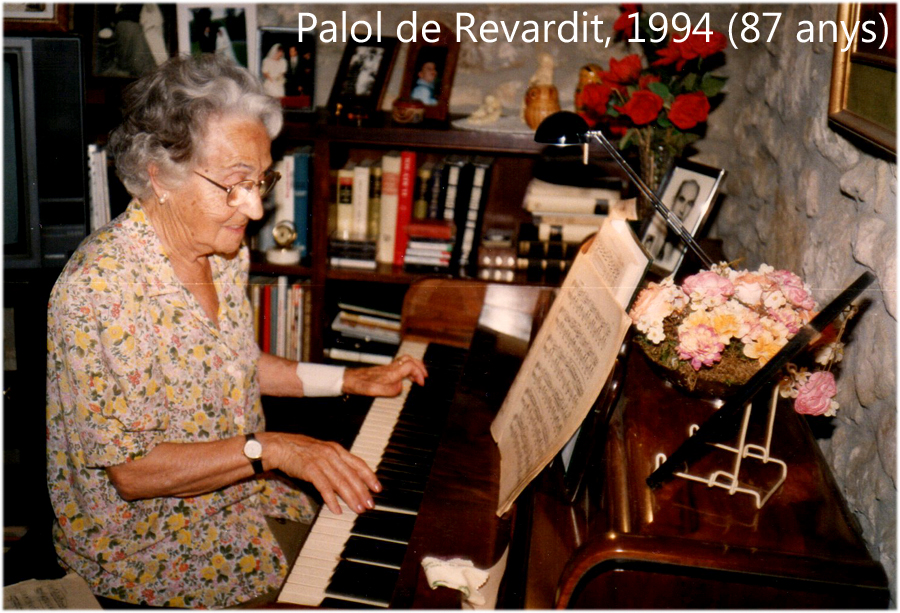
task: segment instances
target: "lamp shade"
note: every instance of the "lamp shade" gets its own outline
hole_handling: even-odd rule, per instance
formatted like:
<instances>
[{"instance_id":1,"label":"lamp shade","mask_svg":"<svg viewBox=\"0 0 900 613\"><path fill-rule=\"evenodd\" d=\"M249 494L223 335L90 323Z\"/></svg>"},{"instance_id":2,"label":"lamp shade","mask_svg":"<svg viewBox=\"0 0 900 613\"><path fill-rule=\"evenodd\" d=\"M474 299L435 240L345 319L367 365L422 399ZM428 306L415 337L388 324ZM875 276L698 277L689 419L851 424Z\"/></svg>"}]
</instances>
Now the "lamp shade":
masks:
<instances>
[{"instance_id":1,"label":"lamp shade","mask_svg":"<svg viewBox=\"0 0 900 613\"><path fill-rule=\"evenodd\" d=\"M554 145L580 145L588 142L587 134L590 130L586 121L578 114L568 111L559 111L548 116L540 123L535 132L534 139L537 142Z\"/></svg>"}]
</instances>

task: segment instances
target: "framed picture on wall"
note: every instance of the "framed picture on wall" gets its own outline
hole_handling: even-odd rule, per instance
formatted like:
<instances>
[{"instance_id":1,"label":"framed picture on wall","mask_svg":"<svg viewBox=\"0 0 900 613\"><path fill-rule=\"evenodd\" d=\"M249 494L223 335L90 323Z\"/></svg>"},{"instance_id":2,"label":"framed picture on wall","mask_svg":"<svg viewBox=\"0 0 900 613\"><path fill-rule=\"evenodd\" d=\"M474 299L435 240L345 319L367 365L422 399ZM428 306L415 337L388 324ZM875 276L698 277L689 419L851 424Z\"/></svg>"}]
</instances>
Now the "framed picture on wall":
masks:
<instances>
[{"instance_id":1,"label":"framed picture on wall","mask_svg":"<svg viewBox=\"0 0 900 613\"><path fill-rule=\"evenodd\" d=\"M178 47L180 52L195 55L203 53L215 53L231 59L241 66L254 70L258 63L258 50L255 38L257 33L256 16L256 9L255 5L213 4L177 4L178 33Z\"/></svg>"},{"instance_id":2,"label":"framed picture on wall","mask_svg":"<svg viewBox=\"0 0 900 613\"><path fill-rule=\"evenodd\" d=\"M696 236L709 216L726 171L686 160L679 160L664 180L660 197L663 204L679 218L691 236ZM641 241L654 260L650 269L664 277L675 273L683 260L687 246L674 232L670 231L662 215L656 212L642 230Z\"/></svg>"},{"instance_id":3,"label":"framed picture on wall","mask_svg":"<svg viewBox=\"0 0 900 613\"><path fill-rule=\"evenodd\" d=\"M426 42L422 32L414 42L408 44L408 53L398 100L418 100L425 105L425 117L442 121L446 120L449 114L449 102L459 51L459 44L452 30L445 25L440 24L440 33L435 42Z\"/></svg>"},{"instance_id":4,"label":"framed picture on wall","mask_svg":"<svg viewBox=\"0 0 900 613\"><path fill-rule=\"evenodd\" d=\"M260 27L259 32L259 53L260 63L255 71L260 78L266 93L281 99L283 106L287 109L309 112L315 110L315 97L314 93L315 79L316 45L317 35L308 32L303 41L299 42L296 28L270 27Z\"/></svg>"},{"instance_id":5,"label":"framed picture on wall","mask_svg":"<svg viewBox=\"0 0 900 613\"><path fill-rule=\"evenodd\" d=\"M834 50L828 117L832 124L872 143L891 154L896 154L896 105L885 101L896 101L897 45L897 4L841 4L838 8L837 22L844 22L851 31L854 24L866 23L866 30L875 32L875 36L864 36L862 31L849 42L845 30L839 28Z\"/></svg>"},{"instance_id":6,"label":"framed picture on wall","mask_svg":"<svg viewBox=\"0 0 900 613\"><path fill-rule=\"evenodd\" d=\"M365 120L373 116L380 107L386 86L395 58L398 42L397 38L383 37L381 42L372 41L361 43L351 41L347 43L335 79L329 99L328 107L331 115L344 119L354 119Z\"/></svg>"},{"instance_id":7,"label":"framed picture on wall","mask_svg":"<svg viewBox=\"0 0 900 613\"><path fill-rule=\"evenodd\" d=\"M65 32L69 30L70 22L70 8L69 4L51 3L3 3L4 29L13 32L26 31L33 32Z\"/></svg>"},{"instance_id":8,"label":"framed picture on wall","mask_svg":"<svg viewBox=\"0 0 900 613\"><path fill-rule=\"evenodd\" d=\"M173 55L177 46L175 4L113 4L95 4L93 39L93 76L137 78L161 64Z\"/></svg>"}]
</instances>

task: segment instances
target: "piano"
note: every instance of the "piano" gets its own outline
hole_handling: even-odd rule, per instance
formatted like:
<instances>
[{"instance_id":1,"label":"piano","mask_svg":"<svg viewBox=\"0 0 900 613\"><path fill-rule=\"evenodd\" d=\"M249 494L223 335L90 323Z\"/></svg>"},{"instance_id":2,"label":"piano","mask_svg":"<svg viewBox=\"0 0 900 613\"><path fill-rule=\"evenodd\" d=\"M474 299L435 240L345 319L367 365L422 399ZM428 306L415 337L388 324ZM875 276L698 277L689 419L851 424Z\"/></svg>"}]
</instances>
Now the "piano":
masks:
<instances>
[{"instance_id":1,"label":"piano","mask_svg":"<svg viewBox=\"0 0 900 613\"><path fill-rule=\"evenodd\" d=\"M396 399L345 398L306 412L327 415L321 423L295 425L307 434L337 440L369 462L383 482L384 492L376 498L376 509L357 516L347 509L338 517L322 508L278 597L281 605L335 608L460 608L460 592L428 586L420 562L426 556L469 558L478 568L491 568L509 551L497 599L497 608L875 608L889 605L888 580L882 566L872 559L802 416L780 406L772 450L789 464L788 479L762 509L704 484L677 479L652 492L645 484L658 452L671 453L686 436L687 422L699 423L715 409L709 402L684 396L657 378L638 351L622 352L615 392L602 394L582 430L590 433L585 461L575 468L584 472L574 496L561 461L551 463L504 517L496 517L500 458L488 429L553 298L551 289L430 279L411 288L404 306L404 343L400 351L424 357L431 375L425 387L410 386ZM265 405L270 429L287 429L296 410Z\"/></svg>"}]
</instances>

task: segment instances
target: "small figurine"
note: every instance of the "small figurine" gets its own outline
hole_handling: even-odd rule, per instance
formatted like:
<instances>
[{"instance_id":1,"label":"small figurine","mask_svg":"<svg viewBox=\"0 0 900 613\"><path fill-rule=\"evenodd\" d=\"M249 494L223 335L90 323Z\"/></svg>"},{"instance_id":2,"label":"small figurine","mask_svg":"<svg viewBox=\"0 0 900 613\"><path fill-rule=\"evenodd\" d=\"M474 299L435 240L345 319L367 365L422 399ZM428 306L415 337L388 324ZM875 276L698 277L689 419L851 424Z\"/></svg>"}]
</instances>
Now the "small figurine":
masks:
<instances>
[{"instance_id":1,"label":"small figurine","mask_svg":"<svg viewBox=\"0 0 900 613\"><path fill-rule=\"evenodd\" d=\"M484 99L482 105L471 114L466 120L473 125L484 125L494 123L500 118L502 111L502 105L497 97L493 95L487 95Z\"/></svg>"}]
</instances>

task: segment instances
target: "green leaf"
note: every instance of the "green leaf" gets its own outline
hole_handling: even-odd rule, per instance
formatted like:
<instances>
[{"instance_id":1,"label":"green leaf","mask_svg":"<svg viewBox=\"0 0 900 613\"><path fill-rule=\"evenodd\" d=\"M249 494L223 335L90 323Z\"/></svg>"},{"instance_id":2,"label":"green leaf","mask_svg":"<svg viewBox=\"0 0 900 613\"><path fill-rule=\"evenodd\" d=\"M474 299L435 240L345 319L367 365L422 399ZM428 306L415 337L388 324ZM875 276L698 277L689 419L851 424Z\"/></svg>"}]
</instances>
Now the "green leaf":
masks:
<instances>
[{"instance_id":1,"label":"green leaf","mask_svg":"<svg viewBox=\"0 0 900 613\"><path fill-rule=\"evenodd\" d=\"M653 82L648 85L648 89L652 92L656 94L665 99L672 97L669 89L666 85L661 82Z\"/></svg>"},{"instance_id":2,"label":"green leaf","mask_svg":"<svg viewBox=\"0 0 900 613\"><path fill-rule=\"evenodd\" d=\"M657 120L658 125L663 128L667 128L673 125L666 115L660 114Z\"/></svg>"},{"instance_id":3,"label":"green leaf","mask_svg":"<svg viewBox=\"0 0 900 613\"><path fill-rule=\"evenodd\" d=\"M637 133L636 129L633 128L628 130L620 141L618 146L621 151L625 149L632 144L632 139Z\"/></svg>"},{"instance_id":4,"label":"green leaf","mask_svg":"<svg viewBox=\"0 0 900 613\"><path fill-rule=\"evenodd\" d=\"M687 92L695 91L697 87L697 81L698 77L697 73L690 73L682 80L681 87L682 91Z\"/></svg>"},{"instance_id":5,"label":"green leaf","mask_svg":"<svg viewBox=\"0 0 900 613\"><path fill-rule=\"evenodd\" d=\"M714 76L710 74L706 74L702 80L700 88L707 97L712 97L718 94L723 88L726 82L726 78Z\"/></svg>"},{"instance_id":6,"label":"green leaf","mask_svg":"<svg viewBox=\"0 0 900 613\"><path fill-rule=\"evenodd\" d=\"M610 107L607 111L607 115L608 115L612 117L618 117L620 116L620 112L614 108Z\"/></svg>"}]
</instances>

